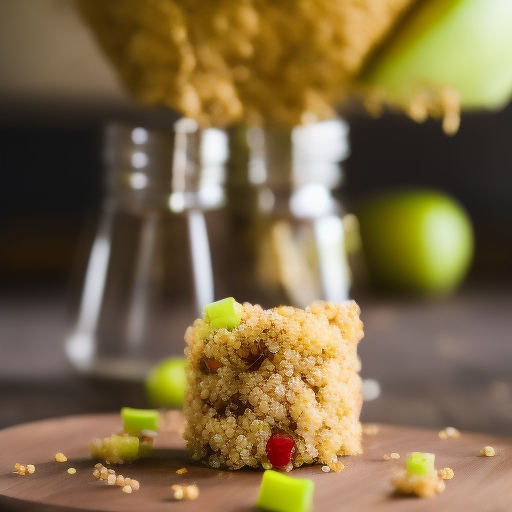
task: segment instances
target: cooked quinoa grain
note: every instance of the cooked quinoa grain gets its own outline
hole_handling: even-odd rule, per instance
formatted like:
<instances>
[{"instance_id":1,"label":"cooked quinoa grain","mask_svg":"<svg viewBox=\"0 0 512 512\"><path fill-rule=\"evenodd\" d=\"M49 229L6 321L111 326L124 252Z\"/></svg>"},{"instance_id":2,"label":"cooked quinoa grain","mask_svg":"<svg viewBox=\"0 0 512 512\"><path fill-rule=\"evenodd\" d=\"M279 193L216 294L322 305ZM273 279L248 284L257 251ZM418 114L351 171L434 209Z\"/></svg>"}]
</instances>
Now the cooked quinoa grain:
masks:
<instances>
[{"instance_id":1,"label":"cooked quinoa grain","mask_svg":"<svg viewBox=\"0 0 512 512\"><path fill-rule=\"evenodd\" d=\"M56 452L54 459L58 462L65 462L68 460L66 456L63 453L59 452L57 454Z\"/></svg>"},{"instance_id":2,"label":"cooked quinoa grain","mask_svg":"<svg viewBox=\"0 0 512 512\"><path fill-rule=\"evenodd\" d=\"M353 301L337 304L319 301L312 304L305 311L286 306L268 310L246 303L240 311L241 324L232 330L214 329L203 319L196 320L186 333L188 368L184 411L187 421L184 437L193 459L203 459L213 468L227 467L236 470L244 466L270 468L274 466L288 469L306 464L319 463L340 471L343 465L334 463L339 455L353 455L361 452L361 428L359 417L362 401L361 380L358 374L360 364L357 354L357 345L363 334L358 305ZM289 457L282 457L283 449L289 453ZM219 364L211 365L212 359Z\"/></svg>"},{"instance_id":3,"label":"cooked quinoa grain","mask_svg":"<svg viewBox=\"0 0 512 512\"><path fill-rule=\"evenodd\" d=\"M188 500L192 500L196 499L199 495L199 490L197 486L198 485L192 484L194 485L189 485L185 487L184 492L183 499Z\"/></svg>"},{"instance_id":4,"label":"cooked quinoa grain","mask_svg":"<svg viewBox=\"0 0 512 512\"><path fill-rule=\"evenodd\" d=\"M173 491L173 493L174 499L179 500L183 500L184 490L183 486L179 485L174 485L170 487Z\"/></svg>"},{"instance_id":5,"label":"cooked quinoa grain","mask_svg":"<svg viewBox=\"0 0 512 512\"><path fill-rule=\"evenodd\" d=\"M491 446L485 446L480 452L480 454L488 457L492 457L496 455L496 453L495 449Z\"/></svg>"},{"instance_id":6,"label":"cooked quinoa grain","mask_svg":"<svg viewBox=\"0 0 512 512\"><path fill-rule=\"evenodd\" d=\"M199 495L199 490L196 484L184 486L180 485L174 485L170 488L174 491L174 499L179 500L195 500Z\"/></svg>"},{"instance_id":7,"label":"cooked quinoa grain","mask_svg":"<svg viewBox=\"0 0 512 512\"><path fill-rule=\"evenodd\" d=\"M454 476L454 471L450 468L444 468L438 471L438 476L444 480L448 480L453 478Z\"/></svg>"},{"instance_id":8,"label":"cooked quinoa grain","mask_svg":"<svg viewBox=\"0 0 512 512\"><path fill-rule=\"evenodd\" d=\"M126 477L122 475L117 475L115 470L106 468L100 462L94 466L93 475L94 477L100 480L105 480L107 484L112 486L116 485L121 487L124 492L129 493L133 491L139 490L140 486L139 482L137 480Z\"/></svg>"}]
</instances>

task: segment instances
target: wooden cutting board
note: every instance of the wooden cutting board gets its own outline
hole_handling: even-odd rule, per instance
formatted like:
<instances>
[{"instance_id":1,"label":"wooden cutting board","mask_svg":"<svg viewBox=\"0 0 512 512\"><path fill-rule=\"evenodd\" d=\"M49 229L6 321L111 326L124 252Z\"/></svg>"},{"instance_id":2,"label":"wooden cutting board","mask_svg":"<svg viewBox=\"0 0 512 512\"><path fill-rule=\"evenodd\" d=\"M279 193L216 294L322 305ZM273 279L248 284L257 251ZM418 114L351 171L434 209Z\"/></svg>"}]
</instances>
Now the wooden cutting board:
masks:
<instances>
[{"instance_id":1,"label":"wooden cutting board","mask_svg":"<svg viewBox=\"0 0 512 512\"><path fill-rule=\"evenodd\" d=\"M184 512L254 512L262 474L259 470L220 471L192 462L188 457L179 433L184 422L178 412L170 412L166 417L164 430L158 435L156 457L116 467L116 472L139 480L141 489L128 495L116 486L109 486L92 477L94 462L88 457L88 445L93 438L107 436L120 429L119 415L93 415L65 417L25 424L0 431L0 510L51 512L70 510L90 511L151 512L178 510ZM292 476L310 478L315 484L313 512L428 511L432 510L493 512L512 511L512 439L478 434L462 433L461 438L440 440L437 432L396 426L379 426L379 433L364 437L364 454L344 458L345 470L340 473L322 473L320 465L293 470ZM403 466L405 454L411 450L436 453L436 468L451 467L455 473L454 479L446 481L446 490L434 498L424 499L394 495L389 479L397 468ZM201 492L195 501L179 502L174 501L171 485L196 483ZM36 465L35 474L23 476L12 473L15 462ZM500 455L494 457L482 457L479 452L485 445L492 445ZM401 460L384 461L383 454L397 452L402 456ZM62 452L69 458L66 463L53 461L56 452ZM189 472L178 476L175 471L185 466ZM67 474L68 467L76 468L76 474Z\"/></svg>"}]
</instances>

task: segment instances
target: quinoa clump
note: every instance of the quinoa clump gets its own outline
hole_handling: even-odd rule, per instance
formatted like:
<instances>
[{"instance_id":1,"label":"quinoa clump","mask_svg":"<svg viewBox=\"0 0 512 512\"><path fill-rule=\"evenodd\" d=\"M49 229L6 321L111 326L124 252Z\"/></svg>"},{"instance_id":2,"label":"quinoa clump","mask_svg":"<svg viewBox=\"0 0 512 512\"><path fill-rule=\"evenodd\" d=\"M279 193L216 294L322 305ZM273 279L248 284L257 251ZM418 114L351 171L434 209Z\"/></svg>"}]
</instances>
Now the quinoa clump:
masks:
<instances>
[{"instance_id":1,"label":"quinoa clump","mask_svg":"<svg viewBox=\"0 0 512 512\"><path fill-rule=\"evenodd\" d=\"M101 47L113 64L127 90L141 103L149 106L164 105L198 121L201 126L221 126L243 121L249 124L260 124L262 119L278 125L293 126L304 122L304 114L320 119L333 117L335 104L345 98L353 80L371 53L390 31L405 10L412 4L412 0L322 0L299 2L287 2L280 0L229 0L209 2L194 0L79 0L78 4L83 15L93 29Z\"/></svg>"},{"instance_id":2,"label":"quinoa clump","mask_svg":"<svg viewBox=\"0 0 512 512\"><path fill-rule=\"evenodd\" d=\"M214 329L203 319L198 319L186 331L187 381L184 410L187 421L184 436L192 459L202 459L214 468L238 469L244 466L272 468L267 453L267 442L275 434L291 437L296 445L288 469L306 464L319 463L339 472L343 467L337 456L361 453L361 427L359 416L362 403L361 379L358 374L360 363L357 354L357 345L363 334L358 305L351 300L340 304L319 301L302 310L287 306L264 310L258 305L244 304L240 309L241 324L233 329Z\"/></svg>"}]
</instances>

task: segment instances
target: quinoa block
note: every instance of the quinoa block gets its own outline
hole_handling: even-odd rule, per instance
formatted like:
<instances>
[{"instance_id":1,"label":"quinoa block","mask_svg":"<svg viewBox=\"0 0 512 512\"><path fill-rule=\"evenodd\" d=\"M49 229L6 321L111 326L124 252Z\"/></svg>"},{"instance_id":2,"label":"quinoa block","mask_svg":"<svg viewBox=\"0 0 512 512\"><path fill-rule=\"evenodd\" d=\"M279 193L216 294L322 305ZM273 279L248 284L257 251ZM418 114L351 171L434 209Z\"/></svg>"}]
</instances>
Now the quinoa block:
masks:
<instances>
[{"instance_id":1,"label":"quinoa block","mask_svg":"<svg viewBox=\"0 0 512 512\"><path fill-rule=\"evenodd\" d=\"M269 468L278 467L289 469L305 464L322 463L336 471L343 467L337 456L361 453L361 427L359 418L362 402L362 393L357 345L363 334L359 306L351 300L340 304L317 301L304 310L283 306L268 310L246 303L237 306L241 321L236 328L214 328L208 321L208 317L198 319L186 330L187 382L184 411L187 421L184 437L193 460L203 459L212 467L240 468L244 466Z\"/></svg>"}]
</instances>

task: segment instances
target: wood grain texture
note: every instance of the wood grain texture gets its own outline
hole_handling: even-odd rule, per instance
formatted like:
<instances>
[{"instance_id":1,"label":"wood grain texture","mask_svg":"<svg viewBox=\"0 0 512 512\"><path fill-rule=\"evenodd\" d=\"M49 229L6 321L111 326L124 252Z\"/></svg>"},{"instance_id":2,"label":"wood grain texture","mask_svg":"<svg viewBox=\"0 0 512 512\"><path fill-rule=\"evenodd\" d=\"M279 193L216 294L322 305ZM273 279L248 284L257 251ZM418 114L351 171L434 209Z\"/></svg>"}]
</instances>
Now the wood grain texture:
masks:
<instances>
[{"instance_id":1,"label":"wood grain texture","mask_svg":"<svg viewBox=\"0 0 512 512\"><path fill-rule=\"evenodd\" d=\"M64 417L21 425L0 431L0 510L51 512L73 511L154 512L177 510L184 512L254 512L262 473L257 470L242 470L234 472L215 470L189 460L179 433L182 426L182 418L175 411L167 416L164 430L158 435L156 457L116 467L116 472L140 480L140 490L129 494L123 493L119 487L106 485L92 477L94 462L88 456L88 446L93 437L103 437L119 430L121 423L117 414ZM440 440L436 431L381 425L378 433L364 438L364 455L344 458L345 470L339 474L322 472L319 465L293 470L292 476L310 478L315 482L314 512L333 511L367 512L396 511L414 512L434 510L496 512L512 510L512 439L485 435L464 433L458 439ZM446 482L446 490L433 499L394 496L390 483L391 474L402 465L406 452L423 451L436 453L436 468L451 467L455 473L454 479ZM197 483L201 493L196 501L175 503L170 485ZM23 476L12 473L15 462L36 465L35 474ZM488 458L479 455L480 448L490 444L499 452L499 456ZM383 454L397 451L403 458L398 461L384 461ZM69 458L66 463L53 461L56 452L62 452ZM177 475L174 471L187 466L187 474ZM66 473L69 467L77 468L77 473L73 475Z\"/></svg>"}]
</instances>

